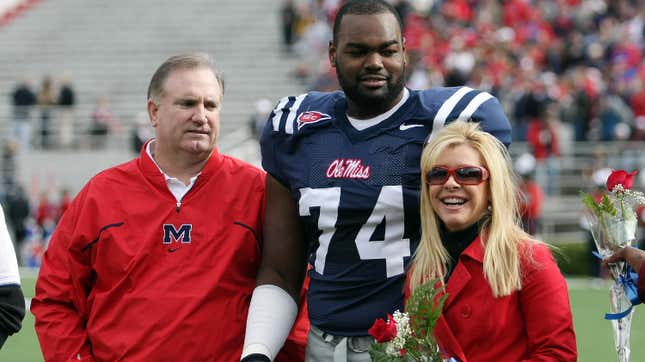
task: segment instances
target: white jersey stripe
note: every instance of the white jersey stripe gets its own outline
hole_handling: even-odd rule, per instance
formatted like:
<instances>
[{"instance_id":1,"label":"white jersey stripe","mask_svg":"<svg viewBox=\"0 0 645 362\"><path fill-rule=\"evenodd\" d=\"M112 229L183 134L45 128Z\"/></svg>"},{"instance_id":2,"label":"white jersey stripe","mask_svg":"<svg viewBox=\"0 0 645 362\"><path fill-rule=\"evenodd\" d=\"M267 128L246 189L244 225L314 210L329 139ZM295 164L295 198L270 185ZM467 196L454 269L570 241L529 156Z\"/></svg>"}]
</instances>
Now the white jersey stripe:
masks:
<instances>
[{"instance_id":1,"label":"white jersey stripe","mask_svg":"<svg viewBox=\"0 0 645 362\"><path fill-rule=\"evenodd\" d=\"M289 97L285 97L280 100L280 101L274 110L275 115L272 119L273 130L277 132L279 129L280 120L282 116L284 106L286 105L289 99Z\"/></svg>"},{"instance_id":2,"label":"white jersey stripe","mask_svg":"<svg viewBox=\"0 0 645 362\"><path fill-rule=\"evenodd\" d=\"M443 127L447 118L453 110L458 102L468 93L474 89L467 87L462 87L458 90L444 102L438 111L433 121L433 125L432 132L428 138L428 143L440 129Z\"/></svg>"},{"instance_id":3,"label":"white jersey stripe","mask_svg":"<svg viewBox=\"0 0 645 362\"><path fill-rule=\"evenodd\" d=\"M479 107L482 104L493 97L492 95L486 92L482 92L472 99L467 106L461 113L458 117L457 120L465 121L469 121L473 114Z\"/></svg>"},{"instance_id":4,"label":"white jersey stripe","mask_svg":"<svg viewBox=\"0 0 645 362\"><path fill-rule=\"evenodd\" d=\"M294 126L294 121L298 113L298 110L302 102L307 95L306 93L298 96L297 96L295 101L291 107L290 108L288 116L286 120L285 128L285 132L288 134L293 134Z\"/></svg>"}]
</instances>

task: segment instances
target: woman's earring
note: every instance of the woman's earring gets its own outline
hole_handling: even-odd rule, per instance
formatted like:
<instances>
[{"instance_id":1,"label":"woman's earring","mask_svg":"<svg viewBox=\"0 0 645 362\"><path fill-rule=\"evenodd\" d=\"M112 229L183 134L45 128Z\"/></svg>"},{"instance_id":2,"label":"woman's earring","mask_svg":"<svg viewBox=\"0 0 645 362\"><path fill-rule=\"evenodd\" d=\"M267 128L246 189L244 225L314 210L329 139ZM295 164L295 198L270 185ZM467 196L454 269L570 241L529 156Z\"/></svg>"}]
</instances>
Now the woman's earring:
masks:
<instances>
[{"instance_id":1,"label":"woman's earring","mask_svg":"<svg viewBox=\"0 0 645 362\"><path fill-rule=\"evenodd\" d=\"M487 210L490 212L492 212L492 208L493 209L491 204L490 203L487 207Z\"/></svg>"}]
</instances>

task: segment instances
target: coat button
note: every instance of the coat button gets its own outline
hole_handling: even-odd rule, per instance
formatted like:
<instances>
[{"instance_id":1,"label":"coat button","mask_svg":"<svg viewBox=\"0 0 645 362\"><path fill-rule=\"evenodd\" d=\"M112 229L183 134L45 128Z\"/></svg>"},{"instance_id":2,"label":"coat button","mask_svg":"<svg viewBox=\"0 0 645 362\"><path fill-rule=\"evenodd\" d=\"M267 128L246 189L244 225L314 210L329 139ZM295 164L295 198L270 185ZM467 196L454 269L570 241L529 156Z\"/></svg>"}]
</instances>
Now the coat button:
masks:
<instances>
[{"instance_id":1,"label":"coat button","mask_svg":"<svg viewBox=\"0 0 645 362\"><path fill-rule=\"evenodd\" d=\"M462 318L467 319L471 317L472 311L471 307L469 305L465 305L460 308L460 311Z\"/></svg>"}]
</instances>

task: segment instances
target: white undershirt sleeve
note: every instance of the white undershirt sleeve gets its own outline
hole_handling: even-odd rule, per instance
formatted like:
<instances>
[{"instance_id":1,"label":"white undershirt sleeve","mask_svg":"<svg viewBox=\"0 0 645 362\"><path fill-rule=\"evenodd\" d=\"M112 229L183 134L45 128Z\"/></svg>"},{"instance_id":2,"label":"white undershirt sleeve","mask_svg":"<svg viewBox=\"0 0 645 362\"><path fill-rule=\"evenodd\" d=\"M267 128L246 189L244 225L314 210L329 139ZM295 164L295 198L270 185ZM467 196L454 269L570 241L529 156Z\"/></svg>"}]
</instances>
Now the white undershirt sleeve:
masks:
<instances>
[{"instance_id":1,"label":"white undershirt sleeve","mask_svg":"<svg viewBox=\"0 0 645 362\"><path fill-rule=\"evenodd\" d=\"M241 358L251 354L258 353L266 355L272 360L274 359L284 344L296 319L298 311L298 306L291 296L283 289L275 285L266 284L257 286L254 290L250 304L246 327L244 346Z\"/></svg>"}]
</instances>

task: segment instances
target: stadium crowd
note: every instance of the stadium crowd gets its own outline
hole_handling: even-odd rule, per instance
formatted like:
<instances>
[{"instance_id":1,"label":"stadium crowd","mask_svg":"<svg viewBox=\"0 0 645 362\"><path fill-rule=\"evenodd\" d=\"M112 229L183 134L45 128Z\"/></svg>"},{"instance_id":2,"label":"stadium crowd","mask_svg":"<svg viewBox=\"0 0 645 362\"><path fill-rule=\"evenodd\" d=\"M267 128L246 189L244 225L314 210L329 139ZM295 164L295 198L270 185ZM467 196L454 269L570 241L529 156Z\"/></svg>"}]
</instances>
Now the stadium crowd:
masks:
<instances>
[{"instance_id":1,"label":"stadium crowd","mask_svg":"<svg viewBox=\"0 0 645 362\"><path fill-rule=\"evenodd\" d=\"M640 0L604 1L600 0L486 1L450 0L442 1L396 0L395 5L404 19L406 46L411 62L407 86L413 89L424 89L429 87L466 85L487 91L499 98L513 123L515 141L529 141L537 158L560 154L558 142L596 140L645 140L645 68L643 64L643 43L645 32L645 8ZM284 38L285 46L302 58L302 63L294 72L310 90L329 90L338 88L334 72L324 54L331 31L330 24L342 0L312 0L299 2L287 1L284 13L289 13L292 34Z\"/></svg>"},{"instance_id":2,"label":"stadium crowd","mask_svg":"<svg viewBox=\"0 0 645 362\"><path fill-rule=\"evenodd\" d=\"M515 169L528 182L531 205L524 205L531 218L539 220L545 196L561 196L564 188L561 176L567 167L581 168L582 182L576 185L590 190L602 183L592 177L596 171L609 167L645 170L645 163L638 153L638 144L630 146L629 141L645 141L645 5L641 0L606 1L602 0L522 0L490 1L446 0L442 1L392 0L404 22L404 32L409 61L406 86L411 89L424 89L437 86L466 86L490 92L500 100L513 127L513 141L517 148L510 149L521 160ZM335 72L326 55L333 19L343 0L286 0L281 10L282 18L283 50L300 61L292 74L306 90L331 91L339 88ZM575 153L574 142L590 145L589 141L605 143L585 150L589 157L585 164L565 165L562 155ZM614 143L620 152L608 152L606 145ZM532 219L529 230L539 233L540 229ZM264 113L261 100L258 104L258 114ZM641 178L641 186L645 186L645 178Z\"/></svg>"},{"instance_id":3,"label":"stadium crowd","mask_svg":"<svg viewBox=\"0 0 645 362\"><path fill-rule=\"evenodd\" d=\"M517 170L529 175L545 195L559 195L560 154L571 149L574 141L645 141L645 75L644 58L645 8L640 0L603 1L599 0L485 1L450 0L445 1L393 0L404 21L406 45L410 59L407 86L413 90L437 86L465 85L490 92L500 100L513 126L513 142L525 142L535 161L529 170ZM88 145L81 145L70 130L80 122L74 112L76 94L68 76L44 77L37 91L28 80L19 81L11 95L14 112L13 138L4 144L2 162L4 205L23 190L12 190L15 176L15 154L31 147L57 148L82 147L99 148L105 146L105 136L120 127L106 98L99 99L95 110L87 118ZM338 90L336 75L326 56L333 18L343 0L285 0L281 9L283 50L290 56L301 60L293 72L307 90ZM625 152L616 167L642 170L645 166L635 153ZM150 129L144 121L144 126L133 129L133 142L138 150L144 140L150 137ZM262 99L259 103L255 134L259 134L271 102ZM592 175L597 166L591 163L585 174L589 186L593 187ZM31 193L31 210L36 210L40 202L38 194ZM27 125L34 123L37 115L39 129L34 132ZM33 211L26 220L37 220ZM32 226L47 229L33 221Z\"/></svg>"}]
</instances>

